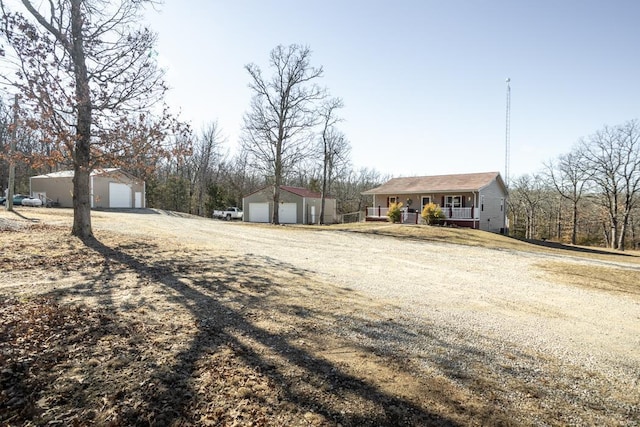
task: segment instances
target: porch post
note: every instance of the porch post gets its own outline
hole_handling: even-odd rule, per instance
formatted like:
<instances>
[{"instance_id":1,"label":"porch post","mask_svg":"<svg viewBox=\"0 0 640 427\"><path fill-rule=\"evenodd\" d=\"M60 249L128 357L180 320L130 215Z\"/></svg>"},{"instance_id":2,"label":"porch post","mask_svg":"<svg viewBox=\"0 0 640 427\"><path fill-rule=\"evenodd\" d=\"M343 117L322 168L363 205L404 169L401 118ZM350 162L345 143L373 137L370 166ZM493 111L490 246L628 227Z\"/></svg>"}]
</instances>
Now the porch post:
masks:
<instances>
[{"instance_id":1,"label":"porch post","mask_svg":"<svg viewBox=\"0 0 640 427\"><path fill-rule=\"evenodd\" d=\"M476 228L476 221L474 209L472 209L473 227L475 230ZM477 194L474 190L473 195L474 193L474 200L473 207L471 208L475 208L476 203L477 205L477 200L478 192Z\"/></svg>"}]
</instances>

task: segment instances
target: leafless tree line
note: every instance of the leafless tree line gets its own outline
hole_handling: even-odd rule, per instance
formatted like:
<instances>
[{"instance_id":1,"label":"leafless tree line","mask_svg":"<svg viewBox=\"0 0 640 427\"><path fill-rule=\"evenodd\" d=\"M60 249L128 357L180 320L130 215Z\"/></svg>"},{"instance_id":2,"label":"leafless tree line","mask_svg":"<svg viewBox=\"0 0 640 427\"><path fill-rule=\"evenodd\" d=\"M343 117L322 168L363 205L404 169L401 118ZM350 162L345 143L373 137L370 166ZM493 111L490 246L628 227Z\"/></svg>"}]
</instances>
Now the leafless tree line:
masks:
<instances>
[{"instance_id":1,"label":"leafless tree line","mask_svg":"<svg viewBox=\"0 0 640 427\"><path fill-rule=\"evenodd\" d=\"M534 239L547 238L569 243L599 245L621 250L629 247L636 248L640 247L640 125L636 119L616 126L606 126L589 136L578 141L571 151L545 164L541 173L521 176L512 182L509 199L509 212L512 234L519 237Z\"/></svg>"},{"instance_id":2,"label":"leafless tree line","mask_svg":"<svg viewBox=\"0 0 640 427\"><path fill-rule=\"evenodd\" d=\"M242 206L242 197L273 183L261 168L255 168L244 150L232 156L228 151L224 132L214 120L188 140L174 141L173 146L180 147L174 156L166 158L130 153L131 161L120 165L134 175L144 179L147 184L147 206L210 217L213 210L233 206ZM330 126L319 127L314 149L284 176L283 184L307 188L337 199L338 214L358 212L364 209L366 201L361 192L381 184L387 177L372 169L353 169L347 144L342 145L346 139L340 131ZM46 143L38 129L19 125L16 152L16 193L29 193L29 177L73 168L72 161L64 157L59 158L51 155L52 146ZM12 118L12 106L0 98L0 153L8 153L9 131ZM5 189L8 184L8 156L0 156L0 188ZM333 117L327 109L327 117ZM23 110L22 115L29 114Z\"/></svg>"},{"instance_id":3,"label":"leafless tree line","mask_svg":"<svg viewBox=\"0 0 640 427\"><path fill-rule=\"evenodd\" d=\"M148 206L210 217L214 209L223 209L229 206L242 206L242 198L273 183L272 179L263 169L254 167L247 153L242 150L233 156L228 152L223 130L213 121L194 137L192 152L181 157L166 161L157 167L155 174L147 178ZM360 193L384 182L388 178L374 170L365 168L357 170L352 167L348 151L335 148L335 144L340 144L345 136L335 130L333 135L318 136L316 149L290 169L283 179L281 184L309 189L336 199L338 214L358 212L364 209L366 200Z\"/></svg>"}]
</instances>

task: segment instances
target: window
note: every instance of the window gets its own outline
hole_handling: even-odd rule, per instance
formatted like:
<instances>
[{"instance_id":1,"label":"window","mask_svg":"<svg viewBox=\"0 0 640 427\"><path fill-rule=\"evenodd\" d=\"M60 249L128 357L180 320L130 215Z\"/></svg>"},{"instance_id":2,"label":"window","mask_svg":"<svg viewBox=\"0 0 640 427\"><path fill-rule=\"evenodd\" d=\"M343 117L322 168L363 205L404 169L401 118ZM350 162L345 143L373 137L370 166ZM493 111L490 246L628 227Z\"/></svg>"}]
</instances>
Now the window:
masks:
<instances>
[{"instance_id":1,"label":"window","mask_svg":"<svg viewBox=\"0 0 640 427\"><path fill-rule=\"evenodd\" d=\"M423 196L421 200L423 200L422 201L421 205L423 209L427 204L431 203L431 197L429 196Z\"/></svg>"},{"instance_id":2,"label":"window","mask_svg":"<svg viewBox=\"0 0 640 427\"><path fill-rule=\"evenodd\" d=\"M484 211L484 195L482 195L481 198L481 211Z\"/></svg>"},{"instance_id":3,"label":"window","mask_svg":"<svg viewBox=\"0 0 640 427\"><path fill-rule=\"evenodd\" d=\"M389 197L388 200L388 205L391 206L389 205L393 204L397 202L397 197Z\"/></svg>"},{"instance_id":4,"label":"window","mask_svg":"<svg viewBox=\"0 0 640 427\"><path fill-rule=\"evenodd\" d=\"M445 199L445 207L459 208L462 207L462 197L460 196L446 196Z\"/></svg>"}]
</instances>

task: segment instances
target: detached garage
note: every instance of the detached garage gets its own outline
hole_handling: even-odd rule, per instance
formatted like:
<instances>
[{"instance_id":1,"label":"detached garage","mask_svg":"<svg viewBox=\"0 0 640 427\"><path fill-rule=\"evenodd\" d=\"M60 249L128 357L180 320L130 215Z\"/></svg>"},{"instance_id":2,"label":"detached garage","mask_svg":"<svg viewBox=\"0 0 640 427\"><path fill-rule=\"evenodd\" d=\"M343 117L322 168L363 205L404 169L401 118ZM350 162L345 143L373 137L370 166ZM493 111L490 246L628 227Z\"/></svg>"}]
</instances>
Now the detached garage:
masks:
<instances>
[{"instance_id":1,"label":"detached garage","mask_svg":"<svg viewBox=\"0 0 640 427\"><path fill-rule=\"evenodd\" d=\"M93 170L90 176L91 208L142 208L146 207L145 182L129 174L118 168L107 168ZM30 178L31 195L60 207L73 207L73 171L61 171L48 174L36 176Z\"/></svg>"},{"instance_id":2,"label":"detached garage","mask_svg":"<svg viewBox=\"0 0 640 427\"><path fill-rule=\"evenodd\" d=\"M317 224L319 220L321 205L321 193L311 191L303 188L286 186L280 186L279 220L280 224ZM269 186L243 197L244 222L270 223L273 213L273 186ZM336 221L336 200L332 198L325 198L325 208L324 223L332 223Z\"/></svg>"}]
</instances>

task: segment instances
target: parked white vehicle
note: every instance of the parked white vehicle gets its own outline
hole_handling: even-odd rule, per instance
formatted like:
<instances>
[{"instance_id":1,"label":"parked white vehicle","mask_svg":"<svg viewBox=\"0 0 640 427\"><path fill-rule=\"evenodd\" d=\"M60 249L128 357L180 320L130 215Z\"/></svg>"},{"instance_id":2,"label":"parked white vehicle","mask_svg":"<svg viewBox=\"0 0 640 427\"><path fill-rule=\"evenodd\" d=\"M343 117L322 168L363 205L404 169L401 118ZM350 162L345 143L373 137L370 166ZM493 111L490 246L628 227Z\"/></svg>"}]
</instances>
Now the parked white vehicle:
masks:
<instances>
[{"instance_id":1,"label":"parked white vehicle","mask_svg":"<svg viewBox=\"0 0 640 427\"><path fill-rule=\"evenodd\" d=\"M227 210L213 210L213 218L226 219L226 220L241 219L243 218L243 211L236 207L228 207Z\"/></svg>"},{"instance_id":2,"label":"parked white vehicle","mask_svg":"<svg viewBox=\"0 0 640 427\"><path fill-rule=\"evenodd\" d=\"M23 199L22 199L21 203L23 207L24 206L39 207L43 205L43 203L41 199L37 198L28 197Z\"/></svg>"}]
</instances>

